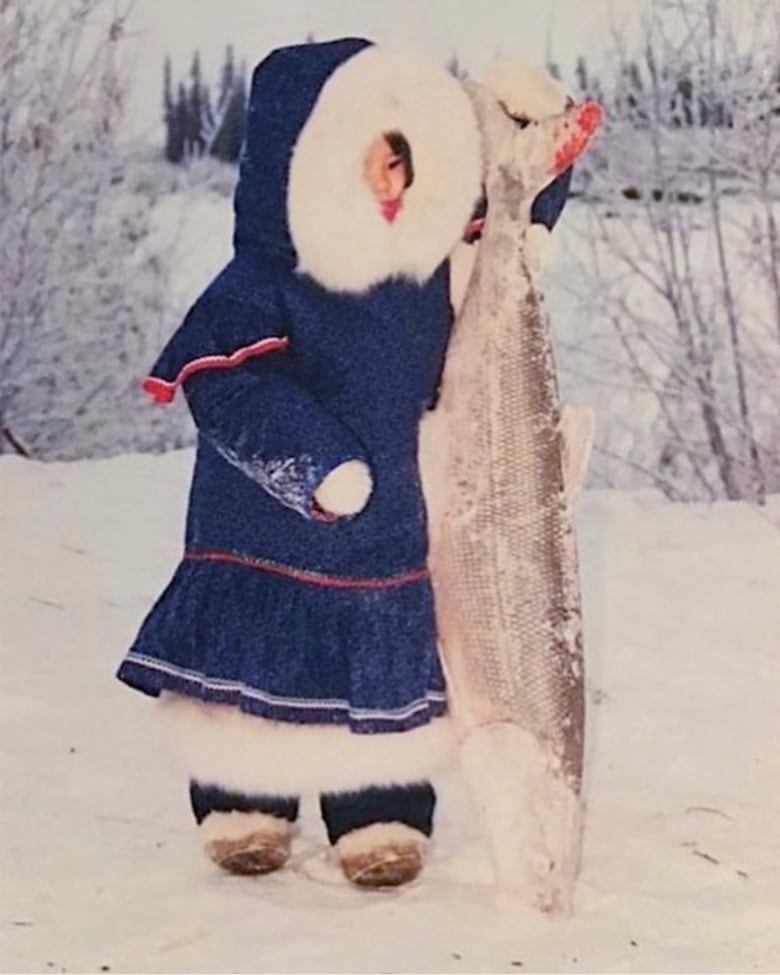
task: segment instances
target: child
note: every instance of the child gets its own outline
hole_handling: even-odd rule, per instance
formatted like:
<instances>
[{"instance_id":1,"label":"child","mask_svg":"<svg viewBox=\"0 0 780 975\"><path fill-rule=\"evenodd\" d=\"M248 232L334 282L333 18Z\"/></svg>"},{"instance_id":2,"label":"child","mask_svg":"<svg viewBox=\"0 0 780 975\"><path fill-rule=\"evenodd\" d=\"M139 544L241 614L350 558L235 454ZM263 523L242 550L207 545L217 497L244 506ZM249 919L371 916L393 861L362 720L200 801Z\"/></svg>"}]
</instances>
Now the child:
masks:
<instances>
[{"instance_id":1,"label":"child","mask_svg":"<svg viewBox=\"0 0 780 975\"><path fill-rule=\"evenodd\" d=\"M188 768L192 808L209 857L229 872L260 874L285 864L301 792L318 791L325 827L347 878L368 887L406 883L420 872L436 800L429 776L448 759L451 747L427 563L427 523L417 464L418 421L433 399L452 320L447 256L461 236L480 193L480 137L470 102L461 85L442 70L383 51L360 39L278 49L254 73L235 207L235 256L192 307L144 385L158 401L169 402L182 386L199 432L182 560L118 670L123 682L158 697L181 741Z\"/></svg>"}]
</instances>

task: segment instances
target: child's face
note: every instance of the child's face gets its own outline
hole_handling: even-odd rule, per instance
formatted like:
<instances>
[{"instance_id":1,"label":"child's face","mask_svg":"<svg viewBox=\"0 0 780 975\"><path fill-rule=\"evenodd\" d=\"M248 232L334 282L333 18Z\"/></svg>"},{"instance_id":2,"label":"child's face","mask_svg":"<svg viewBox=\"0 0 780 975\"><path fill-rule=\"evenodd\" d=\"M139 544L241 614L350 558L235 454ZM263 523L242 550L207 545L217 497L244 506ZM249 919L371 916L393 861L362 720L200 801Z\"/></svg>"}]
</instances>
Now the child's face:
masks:
<instances>
[{"instance_id":1,"label":"child's face","mask_svg":"<svg viewBox=\"0 0 780 975\"><path fill-rule=\"evenodd\" d=\"M364 158L363 177L378 203L384 218L390 222L394 220L402 206L403 196L409 181L406 164L402 156L395 152L384 135L380 135L373 141Z\"/></svg>"}]
</instances>

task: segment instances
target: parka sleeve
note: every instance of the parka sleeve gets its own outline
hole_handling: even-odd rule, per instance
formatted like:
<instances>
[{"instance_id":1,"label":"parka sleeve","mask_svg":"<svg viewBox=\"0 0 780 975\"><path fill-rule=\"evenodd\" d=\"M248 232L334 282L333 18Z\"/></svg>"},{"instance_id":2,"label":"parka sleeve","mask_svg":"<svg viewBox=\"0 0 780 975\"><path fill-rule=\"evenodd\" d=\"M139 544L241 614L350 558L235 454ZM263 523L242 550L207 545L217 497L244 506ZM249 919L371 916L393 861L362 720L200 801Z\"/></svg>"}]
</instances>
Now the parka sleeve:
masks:
<instances>
[{"instance_id":1,"label":"parka sleeve","mask_svg":"<svg viewBox=\"0 0 780 975\"><path fill-rule=\"evenodd\" d=\"M551 231L557 222L568 199L573 173L573 167L569 167L552 181L547 187L538 194L532 205L531 218L532 223L541 224Z\"/></svg>"},{"instance_id":2,"label":"parka sleeve","mask_svg":"<svg viewBox=\"0 0 780 975\"><path fill-rule=\"evenodd\" d=\"M225 327L225 308L220 308L219 340L207 337L212 329L202 323L191 331L199 333L198 356L172 355L170 342L144 387L159 401L169 402L181 385L200 435L229 462L284 505L313 520L328 521L336 519L319 510L314 500L315 490L332 470L350 459L369 463L365 448L349 428L333 415L295 378L289 340L279 329L259 329L255 321L250 335L243 335L234 327ZM164 379L158 373L165 372L170 378Z\"/></svg>"}]
</instances>

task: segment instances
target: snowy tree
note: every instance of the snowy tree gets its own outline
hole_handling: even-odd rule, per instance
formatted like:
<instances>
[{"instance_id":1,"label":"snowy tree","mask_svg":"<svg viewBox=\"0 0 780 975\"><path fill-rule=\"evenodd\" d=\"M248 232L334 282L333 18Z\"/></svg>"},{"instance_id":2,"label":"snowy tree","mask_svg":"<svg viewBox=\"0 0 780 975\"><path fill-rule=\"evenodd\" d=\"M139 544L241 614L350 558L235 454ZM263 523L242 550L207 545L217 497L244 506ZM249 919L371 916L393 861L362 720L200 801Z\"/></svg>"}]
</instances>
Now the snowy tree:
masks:
<instances>
[{"instance_id":1,"label":"snowy tree","mask_svg":"<svg viewBox=\"0 0 780 975\"><path fill-rule=\"evenodd\" d=\"M233 45L228 45L222 70L219 95L209 146L210 154L225 162L237 162L243 141L246 121L247 101L245 68L238 69L235 64Z\"/></svg>"},{"instance_id":2,"label":"snowy tree","mask_svg":"<svg viewBox=\"0 0 780 975\"><path fill-rule=\"evenodd\" d=\"M165 155L169 162L180 163L210 155L224 162L236 163L244 137L247 107L246 65L236 66L233 46L228 44L215 100L212 104L211 91L203 76L200 55L195 51L190 68L188 82L179 82L176 102L172 97L172 70L169 58L165 61L163 73L163 96L166 137Z\"/></svg>"},{"instance_id":3,"label":"snowy tree","mask_svg":"<svg viewBox=\"0 0 780 975\"><path fill-rule=\"evenodd\" d=\"M780 367L780 301L777 212L780 195L780 119L775 112L779 95L773 81L779 43L778 24L768 3L753 3L750 35L738 34L716 0L681 0L654 4L645 27L641 60L621 47L617 79L608 98L608 122L597 150L582 166L589 169L588 192L596 200L586 216L585 259L571 281L582 310L612 324L615 342L579 349L601 365L610 364L608 382L633 388L639 434L601 443L601 470L607 483L624 482L620 466L626 464L675 498L749 497L761 501L768 490L780 491L780 392L775 378ZM653 417L650 428L638 420ZM631 209L620 197L635 201Z\"/></svg>"},{"instance_id":4,"label":"snowy tree","mask_svg":"<svg viewBox=\"0 0 780 975\"><path fill-rule=\"evenodd\" d=\"M206 146L205 131L208 125L208 105L202 79L200 55L195 51L190 71L190 85L188 103L187 125L185 139L185 150L188 158L195 158L203 155Z\"/></svg>"},{"instance_id":5,"label":"snowy tree","mask_svg":"<svg viewBox=\"0 0 780 975\"><path fill-rule=\"evenodd\" d=\"M117 143L117 127L125 97L124 8L108 0L2 0L0 7L0 62L4 76L0 92L0 268L0 450L47 458L117 452L132 446L159 446L176 442L177 433L170 435L170 418L152 417L137 408L143 403L138 383L157 345L165 295L165 273L143 246L149 232L148 208L124 189L125 167Z\"/></svg>"},{"instance_id":6,"label":"snowy tree","mask_svg":"<svg viewBox=\"0 0 780 975\"><path fill-rule=\"evenodd\" d=\"M577 59L575 66L576 89L579 96L589 96L591 88L589 78L589 74L586 60L584 56L580 55Z\"/></svg>"},{"instance_id":7,"label":"snowy tree","mask_svg":"<svg viewBox=\"0 0 780 975\"><path fill-rule=\"evenodd\" d=\"M170 163L180 163L184 156L184 143L186 104L181 88L178 93L178 101L173 98L172 64L169 56L165 58L164 67L163 114L166 133L165 156Z\"/></svg>"},{"instance_id":8,"label":"snowy tree","mask_svg":"<svg viewBox=\"0 0 780 975\"><path fill-rule=\"evenodd\" d=\"M461 81L468 78L468 71L461 62L457 54L458 53L453 53L448 60L445 66L447 71L454 77Z\"/></svg>"}]
</instances>

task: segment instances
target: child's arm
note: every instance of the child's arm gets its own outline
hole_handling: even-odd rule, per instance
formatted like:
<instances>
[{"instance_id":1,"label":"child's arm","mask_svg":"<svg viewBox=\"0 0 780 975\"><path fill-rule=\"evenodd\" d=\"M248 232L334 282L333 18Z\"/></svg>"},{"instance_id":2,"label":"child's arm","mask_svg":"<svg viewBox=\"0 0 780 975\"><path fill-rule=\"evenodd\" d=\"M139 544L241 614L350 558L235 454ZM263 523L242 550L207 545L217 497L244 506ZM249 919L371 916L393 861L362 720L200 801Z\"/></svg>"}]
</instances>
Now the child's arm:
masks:
<instances>
[{"instance_id":1,"label":"child's arm","mask_svg":"<svg viewBox=\"0 0 780 975\"><path fill-rule=\"evenodd\" d=\"M144 388L159 401L169 402L181 385L200 435L226 459L280 502L312 520L332 521L338 516L357 514L366 505L373 486L366 449L350 428L332 414L297 379L290 359L292 352L281 326L262 327L263 315L228 302L197 304L162 354Z\"/></svg>"},{"instance_id":2,"label":"child's arm","mask_svg":"<svg viewBox=\"0 0 780 975\"><path fill-rule=\"evenodd\" d=\"M354 435L291 377L283 364L270 361L283 355L277 352L251 371L245 366L227 371L198 373L185 381L184 390L199 433L226 459L282 503L308 518L324 521L323 514L342 515L355 514L363 508L371 492L371 479L365 450Z\"/></svg>"}]
</instances>

